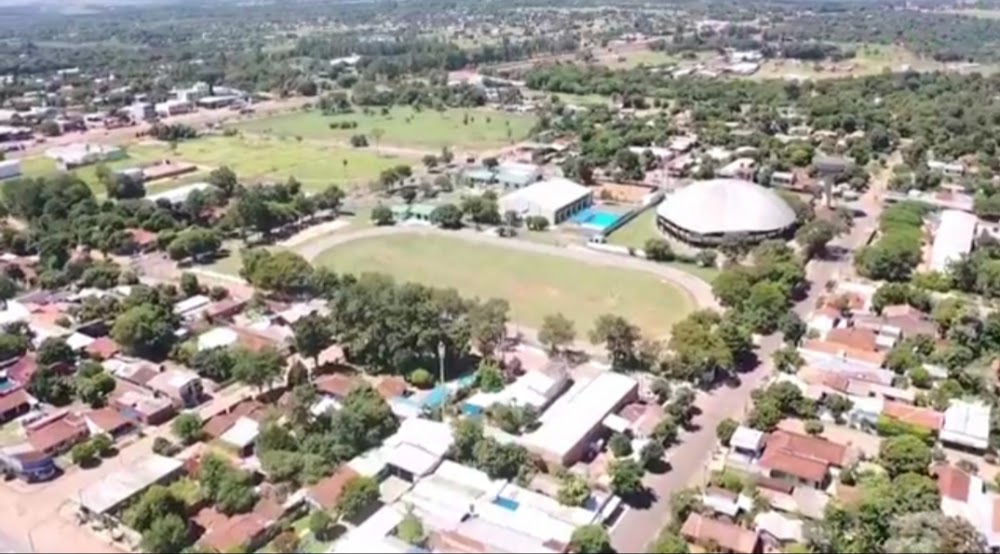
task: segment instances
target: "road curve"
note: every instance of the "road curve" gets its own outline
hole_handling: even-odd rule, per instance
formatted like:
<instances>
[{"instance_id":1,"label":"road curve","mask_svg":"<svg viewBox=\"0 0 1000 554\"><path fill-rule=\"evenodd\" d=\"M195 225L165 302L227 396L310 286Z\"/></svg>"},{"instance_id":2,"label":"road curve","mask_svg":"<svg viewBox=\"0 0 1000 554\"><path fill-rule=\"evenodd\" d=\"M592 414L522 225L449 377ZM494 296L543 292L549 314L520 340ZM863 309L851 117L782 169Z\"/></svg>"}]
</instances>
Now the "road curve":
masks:
<instances>
[{"instance_id":1,"label":"road curve","mask_svg":"<svg viewBox=\"0 0 1000 554\"><path fill-rule=\"evenodd\" d=\"M405 234L441 235L478 243L528 252L562 257L590 264L647 272L675 284L689 295L696 308L719 308L710 285L698 277L671 266L650 262L643 259L607 253L580 247L564 247L509 238L501 238L490 234L468 230L447 231L432 227L406 225L368 228L354 231L341 232L319 237L293 250L311 262L325 251L333 247L358 240Z\"/></svg>"}]
</instances>

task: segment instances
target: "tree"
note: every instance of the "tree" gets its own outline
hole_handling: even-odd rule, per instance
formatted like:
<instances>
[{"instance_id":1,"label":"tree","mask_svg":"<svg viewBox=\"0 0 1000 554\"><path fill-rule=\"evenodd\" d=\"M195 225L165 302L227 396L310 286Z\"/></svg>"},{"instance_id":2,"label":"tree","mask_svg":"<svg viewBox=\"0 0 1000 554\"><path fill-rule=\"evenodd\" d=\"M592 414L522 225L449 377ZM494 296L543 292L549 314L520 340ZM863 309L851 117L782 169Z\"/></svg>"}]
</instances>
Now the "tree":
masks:
<instances>
[{"instance_id":1,"label":"tree","mask_svg":"<svg viewBox=\"0 0 1000 554\"><path fill-rule=\"evenodd\" d=\"M739 307L748 299L753 282L748 271L740 268L732 268L721 272L712 282L712 290L714 295L719 301L719 303L726 307Z\"/></svg>"},{"instance_id":2,"label":"tree","mask_svg":"<svg viewBox=\"0 0 1000 554\"><path fill-rule=\"evenodd\" d=\"M802 249L803 255L807 260L824 254L828 243L836 236L836 227L828 221L821 219L816 219L807 223L798 229L795 235L795 240Z\"/></svg>"},{"instance_id":3,"label":"tree","mask_svg":"<svg viewBox=\"0 0 1000 554\"><path fill-rule=\"evenodd\" d=\"M141 544L142 548L145 552L182 552L188 543L188 530L184 521L178 514L169 513L164 516L153 520L148 529L143 532Z\"/></svg>"},{"instance_id":4,"label":"tree","mask_svg":"<svg viewBox=\"0 0 1000 554\"><path fill-rule=\"evenodd\" d=\"M334 522L330 515L324 510L315 510L310 514L309 521L309 529L318 540L324 540L328 537Z\"/></svg>"},{"instance_id":5,"label":"tree","mask_svg":"<svg viewBox=\"0 0 1000 554\"><path fill-rule=\"evenodd\" d=\"M786 346L775 351L772 355L772 362L775 368L780 372L794 374L805 364L805 360L801 356L796 348L790 346Z\"/></svg>"},{"instance_id":6,"label":"tree","mask_svg":"<svg viewBox=\"0 0 1000 554\"><path fill-rule=\"evenodd\" d=\"M465 418L454 421L453 428L453 442L448 455L460 463L467 464L471 464L475 458L474 450L477 444L484 439L484 435L482 421L478 419Z\"/></svg>"},{"instance_id":7,"label":"tree","mask_svg":"<svg viewBox=\"0 0 1000 554\"><path fill-rule=\"evenodd\" d=\"M233 376L238 380L248 385L255 387L260 391L274 383L282 374L284 367L284 359L278 351L272 348L268 348L258 352L244 350L237 353L233 369Z\"/></svg>"},{"instance_id":8,"label":"tree","mask_svg":"<svg viewBox=\"0 0 1000 554\"><path fill-rule=\"evenodd\" d=\"M451 203L447 203L438 206L430 213L430 221L436 225L444 229L458 229L462 227L462 212L457 206Z\"/></svg>"},{"instance_id":9,"label":"tree","mask_svg":"<svg viewBox=\"0 0 1000 554\"><path fill-rule=\"evenodd\" d=\"M333 342L331 323L325 316L314 313L301 318L292 325L294 333L294 345L298 353L303 356L312 359L314 363L314 369L318 369L320 365L319 355Z\"/></svg>"},{"instance_id":10,"label":"tree","mask_svg":"<svg viewBox=\"0 0 1000 554\"><path fill-rule=\"evenodd\" d=\"M662 533L652 548L651 552L655 554L689 554L690 550L687 541L675 533Z\"/></svg>"},{"instance_id":11,"label":"tree","mask_svg":"<svg viewBox=\"0 0 1000 554\"><path fill-rule=\"evenodd\" d=\"M676 525L682 525L692 513L699 509L701 502L701 495L699 491L689 488L685 488L671 495L669 502L670 513L672 522Z\"/></svg>"},{"instance_id":12,"label":"tree","mask_svg":"<svg viewBox=\"0 0 1000 554\"><path fill-rule=\"evenodd\" d=\"M644 474L644 470L635 460L629 459L615 460L610 466L611 486L612 491L619 496L625 498L633 497L643 492L645 488L642 482L642 478Z\"/></svg>"},{"instance_id":13,"label":"tree","mask_svg":"<svg viewBox=\"0 0 1000 554\"><path fill-rule=\"evenodd\" d=\"M562 478L560 487L557 494L557 498L560 503L567 506L580 507L585 505L591 494L589 486L585 480L576 474L568 473Z\"/></svg>"},{"instance_id":14,"label":"tree","mask_svg":"<svg viewBox=\"0 0 1000 554\"><path fill-rule=\"evenodd\" d=\"M196 370L201 377L209 379L219 383L227 381L231 378L233 368L235 361L232 352L227 348L220 347L197 351L192 358L189 363L192 368Z\"/></svg>"},{"instance_id":15,"label":"tree","mask_svg":"<svg viewBox=\"0 0 1000 554\"><path fill-rule=\"evenodd\" d=\"M818 435L823 433L824 429L824 425L820 421L816 420L807 420L804 425L804 429L808 435Z\"/></svg>"},{"instance_id":16,"label":"tree","mask_svg":"<svg viewBox=\"0 0 1000 554\"><path fill-rule=\"evenodd\" d=\"M889 490L894 510L898 513L912 513L930 511L938 509L940 505L940 495L936 482L928 476L914 473L905 473L893 478Z\"/></svg>"},{"instance_id":17,"label":"tree","mask_svg":"<svg viewBox=\"0 0 1000 554\"><path fill-rule=\"evenodd\" d=\"M497 392L503 389L504 386L503 375L499 367L494 363L484 359L479 365L476 376L479 387L485 392Z\"/></svg>"},{"instance_id":18,"label":"tree","mask_svg":"<svg viewBox=\"0 0 1000 554\"><path fill-rule=\"evenodd\" d=\"M546 347L551 354L556 354L564 347L573 343L576 337L576 333L573 322L566 317L561 313L546 315L538 332L538 339L540 343Z\"/></svg>"},{"instance_id":19,"label":"tree","mask_svg":"<svg viewBox=\"0 0 1000 554\"><path fill-rule=\"evenodd\" d=\"M529 231L534 231L538 232L545 231L549 227L549 223L548 219L543 216L530 216L525 219L525 224Z\"/></svg>"},{"instance_id":20,"label":"tree","mask_svg":"<svg viewBox=\"0 0 1000 554\"><path fill-rule=\"evenodd\" d=\"M886 470L891 477L897 476L906 473L926 474L932 459L931 450L924 441L912 435L904 434L888 438L882 441L879 451L879 462Z\"/></svg>"},{"instance_id":21,"label":"tree","mask_svg":"<svg viewBox=\"0 0 1000 554\"><path fill-rule=\"evenodd\" d=\"M73 379L73 384L77 397L82 401L95 408L103 406L107 398L117 385L115 380L100 364L89 361L82 363Z\"/></svg>"},{"instance_id":22,"label":"tree","mask_svg":"<svg viewBox=\"0 0 1000 554\"><path fill-rule=\"evenodd\" d=\"M580 554L603 554L613 552L609 536L604 527L599 524L591 524L576 528L573 532L570 539L570 551Z\"/></svg>"},{"instance_id":23,"label":"tree","mask_svg":"<svg viewBox=\"0 0 1000 554\"><path fill-rule=\"evenodd\" d=\"M645 468L653 468L662 461L665 451L663 444L660 442L653 440L644 444L639 453L640 460Z\"/></svg>"},{"instance_id":24,"label":"tree","mask_svg":"<svg viewBox=\"0 0 1000 554\"><path fill-rule=\"evenodd\" d=\"M883 552L913 553L934 552L945 554L954 554L980 552L987 552L989 549L982 534L966 520L958 517L946 516L936 509L928 511L904 514L893 518L888 534L890 538L884 544Z\"/></svg>"},{"instance_id":25,"label":"tree","mask_svg":"<svg viewBox=\"0 0 1000 554\"><path fill-rule=\"evenodd\" d=\"M64 365L69 366L75 362L76 358L76 354L63 338L53 337L44 339L37 351L37 363L42 366Z\"/></svg>"},{"instance_id":26,"label":"tree","mask_svg":"<svg viewBox=\"0 0 1000 554\"><path fill-rule=\"evenodd\" d=\"M379 204L372 209L371 216L372 221L378 226L384 226L392 224L394 220L392 212L390 208L381 204Z\"/></svg>"},{"instance_id":27,"label":"tree","mask_svg":"<svg viewBox=\"0 0 1000 554\"><path fill-rule=\"evenodd\" d=\"M38 400L57 406L63 406L71 402L73 394L73 387L69 380L61 375L58 370L52 367L41 367L31 375L28 385L28 392Z\"/></svg>"},{"instance_id":28,"label":"tree","mask_svg":"<svg viewBox=\"0 0 1000 554\"><path fill-rule=\"evenodd\" d=\"M631 368L635 358L635 351L637 343L642 339L638 328L619 315L605 314L598 317L589 337L592 344L605 344L609 356L615 369L622 370Z\"/></svg>"},{"instance_id":29,"label":"tree","mask_svg":"<svg viewBox=\"0 0 1000 554\"><path fill-rule=\"evenodd\" d=\"M722 445L728 447L731 439L733 435L739 426L738 422L731 418L727 418L719 422L716 428L716 435Z\"/></svg>"},{"instance_id":30,"label":"tree","mask_svg":"<svg viewBox=\"0 0 1000 554\"><path fill-rule=\"evenodd\" d=\"M254 489L250 482L250 476L245 472L238 470L229 470L221 479L214 498L216 506L220 511L228 515L249 512L258 500Z\"/></svg>"},{"instance_id":31,"label":"tree","mask_svg":"<svg viewBox=\"0 0 1000 554\"><path fill-rule=\"evenodd\" d=\"M434 377L431 372L423 368L419 368L410 373L409 380L412 385L420 389L426 389L431 387L434 383Z\"/></svg>"},{"instance_id":32,"label":"tree","mask_svg":"<svg viewBox=\"0 0 1000 554\"><path fill-rule=\"evenodd\" d=\"M411 513L407 513L397 527L397 536L404 542L416 546L421 546L425 540L425 531L421 520L415 515Z\"/></svg>"},{"instance_id":33,"label":"tree","mask_svg":"<svg viewBox=\"0 0 1000 554\"><path fill-rule=\"evenodd\" d=\"M186 272L181 274L180 287L183 294L187 297L191 297L200 294L201 290L200 284L197 276L192 273Z\"/></svg>"},{"instance_id":34,"label":"tree","mask_svg":"<svg viewBox=\"0 0 1000 554\"><path fill-rule=\"evenodd\" d=\"M91 467L97 463L97 450L93 444L89 441L84 441L75 445L71 451L72 462L84 468Z\"/></svg>"},{"instance_id":35,"label":"tree","mask_svg":"<svg viewBox=\"0 0 1000 554\"><path fill-rule=\"evenodd\" d=\"M749 324L754 331L763 334L769 334L777 328L777 324L788 308L788 293L781 283L766 281L760 281L752 286L746 302L743 306L743 312Z\"/></svg>"},{"instance_id":36,"label":"tree","mask_svg":"<svg viewBox=\"0 0 1000 554\"><path fill-rule=\"evenodd\" d=\"M140 304L128 309L117 317L111 331L111 336L126 352L140 356L156 359L165 355L173 344L175 339L173 317L162 308L148 304Z\"/></svg>"},{"instance_id":37,"label":"tree","mask_svg":"<svg viewBox=\"0 0 1000 554\"><path fill-rule=\"evenodd\" d=\"M171 430L185 445L189 445L199 441L203 434L202 428L203 423L199 415L193 412L187 412L181 414L175 418L171 424Z\"/></svg>"},{"instance_id":38,"label":"tree","mask_svg":"<svg viewBox=\"0 0 1000 554\"><path fill-rule=\"evenodd\" d=\"M630 456L633 451L630 438L622 433L615 433L608 442L608 445L613 454L618 458L624 458Z\"/></svg>"},{"instance_id":39,"label":"tree","mask_svg":"<svg viewBox=\"0 0 1000 554\"><path fill-rule=\"evenodd\" d=\"M299 535L293 530L292 530L281 533L275 537L273 542L274 548L279 554L294 554L300 550L300 542Z\"/></svg>"},{"instance_id":40,"label":"tree","mask_svg":"<svg viewBox=\"0 0 1000 554\"><path fill-rule=\"evenodd\" d=\"M231 197L235 192L238 185L238 179L235 173L232 169L225 165L212 170L207 177L207 182L221 191L226 198Z\"/></svg>"},{"instance_id":41,"label":"tree","mask_svg":"<svg viewBox=\"0 0 1000 554\"><path fill-rule=\"evenodd\" d=\"M113 439L107 434L101 433L94 436L90 439L90 443L96 452L100 457L105 458L112 456L116 452Z\"/></svg>"},{"instance_id":42,"label":"tree","mask_svg":"<svg viewBox=\"0 0 1000 554\"><path fill-rule=\"evenodd\" d=\"M652 438L657 441L666 446L673 444L677 440L678 432L678 425L676 421L673 417L668 416L663 418L656 425L652 433Z\"/></svg>"},{"instance_id":43,"label":"tree","mask_svg":"<svg viewBox=\"0 0 1000 554\"><path fill-rule=\"evenodd\" d=\"M492 357L503 341L506 335L506 326L508 321L509 305L506 300L492 298L484 302L477 302L471 306L467 314L471 341L479 353L486 357Z\"/></svg>"},{"instance_id":44,"label":"tree","mask_svg":"<svg viewBox=\"0 0 1000 554\"><path fill-rule=\"evenodd\" d=\"M368 477L355 477L346 483L337 504L337 509L341 516L348 520L353 520L361 515L379 500L379 489L376 481Z\"/></svg>"},{"instance_id":45,"label":"tree","mask_svg":"<svg viewBox=\"0 0 1000 554\"><path fill-rule=\"evenodd\" d=\"M781 319L778 324L778 329L782 334L784 342L791 346L796 346L806 334L808 329L806 324L796 312L789 310Z\"/></svg>"},{"instance_id":46,"label":"tree","mask_svg":"<svg viewBox=\"0 0 1000 554\"><path fill-rule=\"evenodd\" d=\"M190 228L177 234L167 247L168 256L173 260L180 261L189 258L199 259L203 257L216 254L220 249L222 245L221 239L218 233L212 230L199 228Z\"/></svg>"},{"instance_id":47,"label":"tree","mask_svg":"<svg viewBox=\"0 0 1000 554\"><path fill-rule=\"evenodd\" d=\"M281 251L273 253L263 249L255 249L243 252L243 264L239 274L257 288L283 295L292 296L301 296L311 292L315 283L314 279L319 272L314 272L313 267L302 256L290 251Z\"/></svg>"},{"instance_id":48,"label":"tree","mask_svg":"<svg viewBox=\"0 0 1000 554\"><path fill-rule=\"evenodd\" d=\"M656 261L665 262L675 260L675 255L671 247L669 242L664 239L657 237L652 237L646 241L643 248L646 258L652 261Z\"/></svg>"}]
</instances>

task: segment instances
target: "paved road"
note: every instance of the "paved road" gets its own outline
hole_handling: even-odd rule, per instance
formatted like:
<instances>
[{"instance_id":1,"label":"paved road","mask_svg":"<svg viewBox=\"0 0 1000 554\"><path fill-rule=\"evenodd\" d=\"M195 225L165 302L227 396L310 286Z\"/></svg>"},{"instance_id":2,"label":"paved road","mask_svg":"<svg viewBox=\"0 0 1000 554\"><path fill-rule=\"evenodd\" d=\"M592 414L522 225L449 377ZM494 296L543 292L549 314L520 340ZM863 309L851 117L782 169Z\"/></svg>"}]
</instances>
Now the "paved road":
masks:
<instances>
[{"instance_id":1,"label":"paved road","mask_svg":"<svg viewBox=\"0 0 1000 554\"><path fill-rule=\"evenodd\" d=\"M771 354L781 346L780 336L772 335L761 340L757 353L762 362L751 372L741 375L741 384L734 388L722 387L698 398L697 406L703 411L696 421L700 429L680 436L680 443L668 451L667 456L672 469L664 474L647 476L646 484L657 498L648 509L632 509L625 513L612 532L612 543L617 552L645 552L669 518L669 496L686 486L701 485L707 480L707 464L716 445L715 428L725 418L741 419L751 406L750 392L761 385L771 371ZM825 283L848 271L851 266L851 253L863 243L873 228L879 212L877 191L874 187L859 203L859 207L867 212L867 216L856 219L854 227L850 233L833 241L833 246L842 248L848 255L838 260L819 260L811 262L807 268L807 277L813 285L807 297L795 306L795 311L804 318L813 310L817 298L823 294Z\"/></svg>"}]
</instances>

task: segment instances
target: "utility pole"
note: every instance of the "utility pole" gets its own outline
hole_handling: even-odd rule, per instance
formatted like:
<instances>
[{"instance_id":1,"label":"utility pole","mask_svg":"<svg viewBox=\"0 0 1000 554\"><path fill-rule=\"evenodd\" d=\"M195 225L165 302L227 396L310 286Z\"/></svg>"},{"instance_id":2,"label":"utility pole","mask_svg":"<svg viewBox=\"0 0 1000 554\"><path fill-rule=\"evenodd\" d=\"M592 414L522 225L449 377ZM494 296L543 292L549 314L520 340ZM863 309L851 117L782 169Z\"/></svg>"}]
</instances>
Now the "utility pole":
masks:
<instances>
[{"instance_id":1,"label":"utility pole","mask_svg":"<svg viewBox=\"0 0 1000 554\"><path fill-rule=\"evenodd\" d=\"M439 385L444 385L445 380L444 359L446 351L446 347L444 341L440 340L438 344L439 370Z\"/></svg>"}]
</instances>

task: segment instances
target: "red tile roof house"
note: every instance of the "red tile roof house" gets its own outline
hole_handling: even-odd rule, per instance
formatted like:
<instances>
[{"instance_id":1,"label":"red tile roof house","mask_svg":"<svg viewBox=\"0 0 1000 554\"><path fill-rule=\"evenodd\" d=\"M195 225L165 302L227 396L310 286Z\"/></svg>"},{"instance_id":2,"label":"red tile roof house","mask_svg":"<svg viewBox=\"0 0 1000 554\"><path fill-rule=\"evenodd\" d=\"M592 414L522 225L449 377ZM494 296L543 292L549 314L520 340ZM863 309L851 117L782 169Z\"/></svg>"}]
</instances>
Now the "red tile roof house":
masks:
<instances>
[{"instance_id":1,"label":"red tile roof house","mask_svg":"<svg viewBox=\"0 0 1000 554\"><path fill-rule=\"evenodd\" d=\"M51 455L59 454L68 450L78 443L84 440L90 435L86 422L78 416L65 411L61 411L33 423L26 427L28 441L36 450Z\"/></svg>"},{"instance_id":2,"label":"red tile roof house","mask_svg":"<svg viewBox=\"0 0 1000 554\"><path fill-rule=\"evenodd\" d=\"M100 337L84 349L89 357L98 360L106 360L111 358L120 352L120 347L115 341L108 337Z\"/></svg>"},{"instance_id":3,"label":"red tile roof house","mask_svg":"<svg viewBox=\"0 0 1000 554\"><path fill-rule=\"evenodd\" d=\"M734 524L710 518L697 513L691 513L681 528L681 535L690 542L711 552L750 554L756 554L762 551L761 541L758 534Z\"/></svg>"},{"instance_id":4,"label":"red tile roof house","mask_svg":"<svg viewBox=\"0 0 1000 554\"><path fill-rule=\"evenodd\" d=\"M154 250L156 247L158 239L158 234L138 228L134 228L128 230L137 249L142 252L148 252Z\"/></svg>"},{"instance_id":5,"label":"red tile roof house","mask_svg":"<svg viewBox=\"0 0 1000 554\"><path fill-rule=\"evenodd\" d=\"M216 552L253 551L268 541L270 527L274 523L255 512L235 515L231 517L225 515L212 508L203 508L192 520L205 531L198 540L198 545Z\"/></svg>"},{"instance_id":6,"label":"red tile roof house","mask_svg":"<svg viewBox=\"0 0 1000 554\"><path fill-rule=\"evenodd\" d=\"M360 475L349 467L345 465L339 468L334 474L320 481L309 489L306 498L309 503L314 505L317 509L331 510L335 509L345 486L349 482Z\"/></svg>"},{"instance_id":7,"label":"red tile roof house","mask_svg":"<svg viewBox=\"0 0 1000 554\"><path fill-rule=\"evenodd\" d=\"M31 407L35 402L33 398L22 388L19 387L0 396L0 423L5 423L30 411Z\"/></svg>"},{"instance_id":8,"label":"red tile roof house","mask_svg":"<svg viewBox=\"0 0 1000 554\"><path fill-rule=\"evenodd\" d=\"M786 480L796 484L804 484L820 489L825 488L829 478L830 467L843 467L847 460L847 447L824 439L779 430L772 433L767 437L764 452L758 462L759 466L766 471L765 476Z\"/></svg>"},{"instance_id":9,"label":"red tile roof house","mask_svg":"<svg viewBox=\"0 0 1000 554\"><path fill-rule=\"evenodd\" d=\"M83 414L83 418L91 435L102 434L106 434L114 438L118 438L133 431L137 428L134 422L124 416L113 408L105 407L88 412Z\"/></svg>"}]
</instances>

